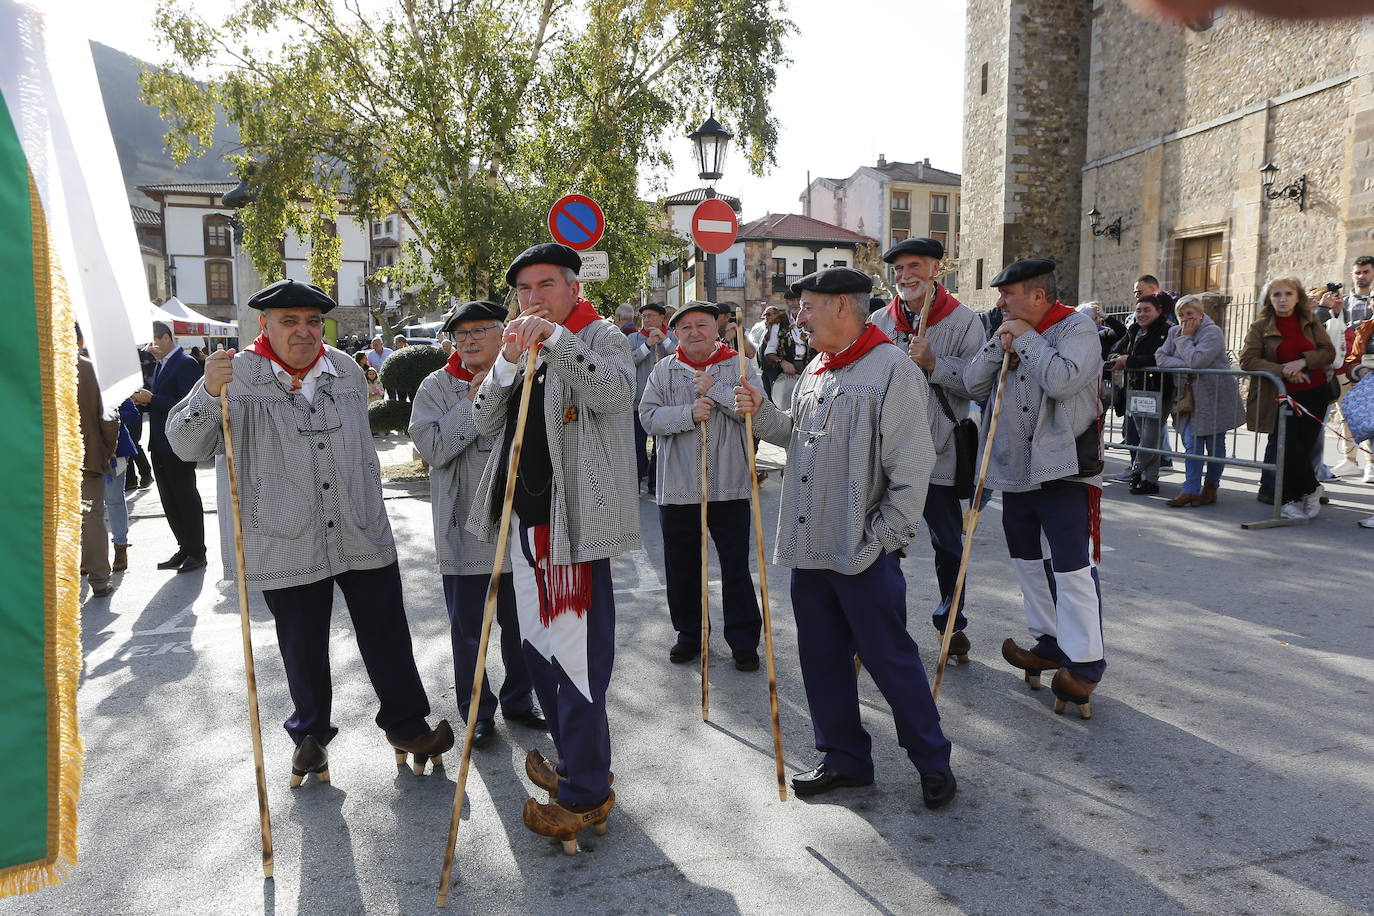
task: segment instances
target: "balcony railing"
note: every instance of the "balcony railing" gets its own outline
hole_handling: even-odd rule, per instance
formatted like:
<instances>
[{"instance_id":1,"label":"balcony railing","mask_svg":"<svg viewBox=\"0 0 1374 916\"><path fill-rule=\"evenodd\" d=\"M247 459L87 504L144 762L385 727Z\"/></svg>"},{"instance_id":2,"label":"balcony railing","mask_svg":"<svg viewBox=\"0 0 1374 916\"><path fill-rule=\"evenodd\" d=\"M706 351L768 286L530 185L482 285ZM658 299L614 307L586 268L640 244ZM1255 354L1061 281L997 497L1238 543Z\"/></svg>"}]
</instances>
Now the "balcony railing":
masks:
<instances>
[{"instance_id":1,"label":"balcony railing","mask_svg":"<svg viewBox=\"0 0 1374 916\"><path fill-rule=\"evenodd\" d=\"M789 285L801 279L805 274L773 274L772 279L772 292L785 292Z\"/></svg>"}]
</instances>

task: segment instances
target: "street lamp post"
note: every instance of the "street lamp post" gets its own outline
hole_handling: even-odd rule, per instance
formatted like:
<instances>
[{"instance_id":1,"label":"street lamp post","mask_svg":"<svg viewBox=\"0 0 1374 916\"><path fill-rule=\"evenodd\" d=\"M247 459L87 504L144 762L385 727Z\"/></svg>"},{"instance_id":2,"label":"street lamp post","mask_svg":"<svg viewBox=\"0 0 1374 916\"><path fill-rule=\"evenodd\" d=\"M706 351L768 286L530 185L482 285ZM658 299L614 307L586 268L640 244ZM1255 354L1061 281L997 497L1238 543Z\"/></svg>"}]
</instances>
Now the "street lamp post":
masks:
<instances>
[{"instance_id":1,"label":"street lamp post","mask_svg":"<svg viewBox=\"0 0 1374 916\"><path fill-rule=\"evenodd\" d=\"M716 121L712 115L688 136L694 143L700 178L708 183L704 192L705 198L709 199L717 197L713 183L722 177L723 163L733 134ZM717 295L716 264L716 255L707 252L705 262L707 299L714 303Z\"/></svg>"}]
</instances>

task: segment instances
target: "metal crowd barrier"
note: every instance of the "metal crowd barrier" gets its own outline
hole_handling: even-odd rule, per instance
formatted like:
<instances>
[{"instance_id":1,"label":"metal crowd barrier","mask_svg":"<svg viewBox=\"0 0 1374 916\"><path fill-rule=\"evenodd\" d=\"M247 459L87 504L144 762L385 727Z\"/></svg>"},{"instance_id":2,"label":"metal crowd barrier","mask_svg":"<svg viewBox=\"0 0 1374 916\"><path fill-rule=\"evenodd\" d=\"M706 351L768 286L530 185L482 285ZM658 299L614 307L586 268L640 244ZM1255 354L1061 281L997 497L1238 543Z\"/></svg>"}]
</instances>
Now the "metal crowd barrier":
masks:
<instances>
[{"instance_id":1,"label":"metal crowd barrier","mask_svg":"<svg viewBox=\"0 0 1374 916\"><path fill-rule=\"evenodd\" d=\"M1172 403L1164 403L1158 392L1145 391L1143 384L1145 375L1198 376L1210 375L1235 377L1243 411L1248 386L1265 379L1274 385L1280 398L1287 394L1284 379L1270 372L1233 369L1152 368L1120 370L1107 374L1119 378L1124 372L1127 415L1131 415L1131 395L1142 398L1138 406L1143 407L1147 395L1155 395L1154 402L1160 406L1161 440L1157 447L1126 443L1124 433L1126 416L1118 416L1110 404L1104 406L1104 447L1132 452L1138 451L1186 460L1192 458L1206 463L1219 463L1225 466L1243 467L1274 472L1273 517L1241 524L1245 530L1296 525L1305 522L1281 518L1283 501L1283 469L1286 458L1286 427L1291 411L1286 402L1279 401L1275 430L1276 449L1274 462L1263 461L1262 434L1247 432L1243 423L1226 434L1228 438L1227 457L1215 458L1209 455L1189 455L1177 431L1169 427ZM1238 457L1242 435L1249 440L1250 458ZM1292 456L1294 460L1307 460L1307 456ZM1170 444L1176 447L1161 447Z\"/></svg>"}]
</instances>

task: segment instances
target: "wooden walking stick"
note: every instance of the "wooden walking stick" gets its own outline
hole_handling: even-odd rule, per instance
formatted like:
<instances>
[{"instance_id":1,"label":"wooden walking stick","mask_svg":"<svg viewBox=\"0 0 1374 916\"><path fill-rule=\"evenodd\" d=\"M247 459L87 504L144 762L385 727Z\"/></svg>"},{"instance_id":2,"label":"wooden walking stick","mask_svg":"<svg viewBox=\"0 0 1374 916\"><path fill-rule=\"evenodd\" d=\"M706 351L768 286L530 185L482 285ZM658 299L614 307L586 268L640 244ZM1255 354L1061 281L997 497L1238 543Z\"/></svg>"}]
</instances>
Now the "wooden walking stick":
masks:
<instances>
[{"instance_id":1,"label":"wooden walking stick","mask_svg":"<svg viewBox=\"0 0 1374 916\"><path fill-rule=\"evenodd\" d=\"M249 720L253 752L260 823L263 873L266 878L273 878L274 865L269 807L266 786L262 738L251 635L245 561L241 522L241 515L233 443L227 382L221 393L221 428L225 454L234 541L236 578L249 712Z\"/></svg>"},{"instance_id":2,"label":"wooden walking stick","mask_svg":"<svg viewBox=\"0 0 1374 916\"><path fill-rule=\"evenodd\" d=\"M701 421L698 425L700 441L700 559L701 650L700 655L701 693L701 710L702 720L707 721L709 714L709 628L708 559L707 446L707 424Z\"/></svg>"},{"instance_id":3,"label":"wooden walking stick","mask_svg":"<svg viewBox=\"0 0 1374 916\"><path fill-rule=\"evenodd\" d=\"M783 751L772 628L760 503L760 487L753 445L752 414L745 416L745 437L744 444L750 470L751 486L751 507L760 586L761 606L775 763L776 780L780 801L787 801L787 790L784 769ZM747 359L744 354L743 343L744 334L742 309L736 309L737 339L741 385L747 380Z\"/></svg>"},{"instance_id":4,"label":"wooden walking stick","mask_svg":"<svg viewBox=\"0 0 1374 916\"><path fill-rule=\"evenodd\" d=\"M960 564L943 634L932 691L932 698L938 702L940 688L947 661L970 560L974 534L981 514L981 502L993 444L1002 407L1005 384L1009 369L1011 352L1007 350L1004 354L997 381L997 390L995 395L977 481L970 508L964 517L963 534L963 549Z\"/></svg>"},{"instance_id":5,"label":"wooden walking stick","mask_svg":"<svg viewBox=\"0 0 1374 916\"><path fill-rule=\"evenodd\" d=\"M510 454L496 547L496 556L486 596L478 650L458 779L456 784L436 906L445 907L456 850L456 845L469 768L485 670L485 663L507 549L514 494L539 345L534 345L526 352L525 371Z\"/></svg>"}]
</instances>

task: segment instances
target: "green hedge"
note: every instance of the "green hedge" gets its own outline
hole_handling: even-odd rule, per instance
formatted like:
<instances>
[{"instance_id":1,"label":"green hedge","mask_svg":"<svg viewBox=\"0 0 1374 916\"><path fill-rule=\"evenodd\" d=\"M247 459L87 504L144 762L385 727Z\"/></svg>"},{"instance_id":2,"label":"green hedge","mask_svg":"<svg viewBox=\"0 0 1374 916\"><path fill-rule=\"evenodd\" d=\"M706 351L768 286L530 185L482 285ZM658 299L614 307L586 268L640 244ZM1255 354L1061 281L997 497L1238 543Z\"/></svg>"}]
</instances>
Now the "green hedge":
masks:
<instances>
[{"instance_id":1,"label":"green hedge","mask_svg":"<svg viewBox=\"0 0 1374 916\"><path fill-rule=\"evenodd\" d=\"M438 347L423 345L410 345L395 352L383 362L380 374L382 385L387 391L398 391L412 399L425 377L445 365L447 358Z\"/></svg>"},{"instance_id":2,"label":"green hedge","mask_svg":"<svg viewBox=\"0 0 1374 916\"><path fill-rule=\"evenodd\" d=\"M371 430L374 435L384 435L391 432L407 433L411 411L411 402L402 400L383 399L370 405L368 413Z\"/></svg>"}]
</instances>

